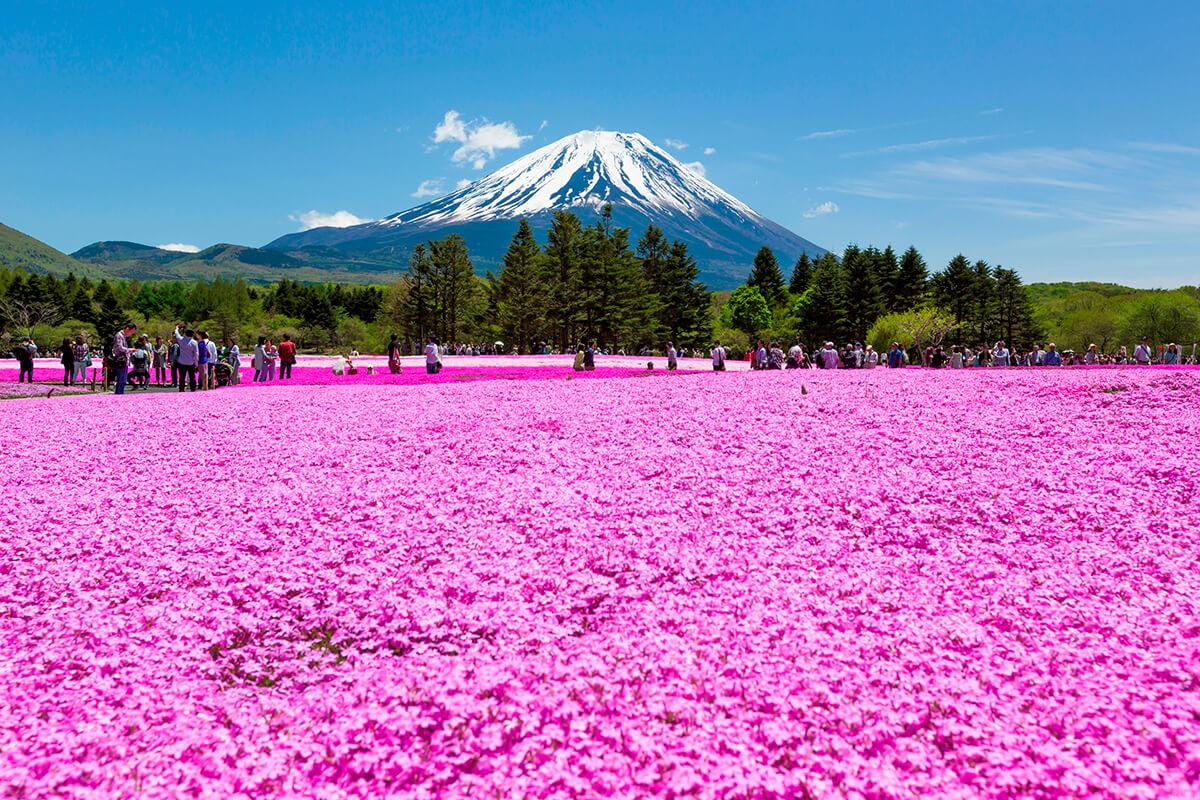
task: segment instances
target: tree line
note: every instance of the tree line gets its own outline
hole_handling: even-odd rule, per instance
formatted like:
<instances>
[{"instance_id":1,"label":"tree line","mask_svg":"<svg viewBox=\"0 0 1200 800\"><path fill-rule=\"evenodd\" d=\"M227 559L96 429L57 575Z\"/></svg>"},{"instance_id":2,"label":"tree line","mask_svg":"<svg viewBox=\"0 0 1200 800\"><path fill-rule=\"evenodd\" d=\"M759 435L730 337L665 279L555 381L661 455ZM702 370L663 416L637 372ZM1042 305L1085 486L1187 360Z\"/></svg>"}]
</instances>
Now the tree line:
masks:
<instances>
[{"instance_id":1,"label":"tree line","mask_svg":"<svg viewBox=\"0 0 1200 800\"><path fill-rule=\"evenodd\" d=\"M671 240L653 225L633 245L629 229L615 225L608 205L590 226L568 210L554 213L542 245L527 219L519 221L498 273L477 276L465 242L455 234L414 247L406 272L389 286L306 284L285 280L267 287L247 285L242 279L217 277L209 281L115 281L36 274L0 266L0 345L31 334L45 347L90 327L101 341L129 318L151 335L166 335L182 320L217 337L253 341L257 336L290 334L304 349L382 351L393 333L414 344L432 337L443 343L504 341L509 352L529 352L544 345L564 352L583 341L635 353L646 347L660 352L668 339L683 348L706 349L715 336L738 351L758 337L818 347L823 341L872 343L879 350L898 340L908 349L931 343L990 344L1001 339L1017 350L1053 339L1061 349L1085 349L1093 341L1105 353L1148 336L1156 343L1200 340L1200 290L1141 291L1108 284L1024 284L1016 270L959 255L933 274L915 245L898 255L891 247L849 245L840 254L800 255L786 279L776 254L765 246L756 254L746 282L731 293L711 293L698 278L700 269L684 242Z\"/></svg>"}]
</instances>

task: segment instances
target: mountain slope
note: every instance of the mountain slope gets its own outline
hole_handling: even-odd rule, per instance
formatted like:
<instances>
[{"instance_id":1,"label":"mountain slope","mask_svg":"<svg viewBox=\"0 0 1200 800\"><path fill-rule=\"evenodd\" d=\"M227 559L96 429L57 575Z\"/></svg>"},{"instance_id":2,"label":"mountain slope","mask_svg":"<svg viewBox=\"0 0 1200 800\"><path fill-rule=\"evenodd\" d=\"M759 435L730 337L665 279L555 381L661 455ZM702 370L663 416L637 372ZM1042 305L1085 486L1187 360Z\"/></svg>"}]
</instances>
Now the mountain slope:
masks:
<instances>
[{"instance_id":1,"label":"mountain slope","mask_svg":"<svg viewBox=\"0 0 1200 800\"><path fill-rule=\"evenodd\" d=\"M490 266L499 262L520 218L525 216L539 233L547 229L554 210L571 209L590 222L605 203L613 203L616 223L631 228L635 241L650 223L664 229L668 236L686 241L702 268L702 277L717 289L739 284L748 272L755 253L763 245L771 246L786 264L804 252L818 257L824 250L766 218L639 134L599 131L584 131L567 137L527 155L449 195L379 221L346 228L320 228L281 237L266 246L314 263L339 256L402 267L413 244L453 232L465 238L478 265Z\"/></svg>"},{"instance_id":2,"label":"mountain slope","mask_svg":"<svg viewBox=\"0 0 1200 800\"><path fill-rule=\"evenodd\" d=\"M73 272L80 277L86 276L93 277L99 274L97 270L26 234L0 223L0 267L18 267L30 272L42 274L48 273L63 276Z\"/></svg>"},{"instance_id":3,"label":"mountain slope","mask_svg":"<svg viewBox=\"0 0 1200 800\"><path fill-rule=\"evenodd\" d=\"M356 270L347 258L331 259L323 265L313 265L278 251L225 243L217 244L195 253L171 251L133 242L107 241L91 244L75 252L74 257L111 277L130 280L187 280L241 277L250 283L267 283L286 278L306 282L385 282L394 278L395 268L380 268L376 265Z\"/></svg>"}]
</instances>

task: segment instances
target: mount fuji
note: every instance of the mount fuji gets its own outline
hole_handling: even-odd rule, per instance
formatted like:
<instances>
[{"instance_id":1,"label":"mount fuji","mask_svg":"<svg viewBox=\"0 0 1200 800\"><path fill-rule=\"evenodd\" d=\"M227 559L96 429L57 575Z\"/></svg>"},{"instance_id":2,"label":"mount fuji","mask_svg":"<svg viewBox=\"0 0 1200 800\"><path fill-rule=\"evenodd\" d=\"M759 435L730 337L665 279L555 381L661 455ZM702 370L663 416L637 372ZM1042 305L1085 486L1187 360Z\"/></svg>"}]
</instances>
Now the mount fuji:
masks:
<instances>
[{"instance_id":1,"label":"mount fuji","mask_svg":"<svg viewBox=\"0 0 1200 800\"><path fill-rule=\"evenodd\" d=\"M761 215L640 134L602 131L581 131L543 147L444 197L374 222L343 228L317 228L281 237L265 246L315 266L323 263L358 264L361 270L374 272L387 265L404 266L411 248L421 241L454 233L464 237L478 266L498 266L522 216L528 219L536 232L544 233L557 209L575 211L585 225L594 220L605 204L612 203L615 223L630 228L634 244L649 224L659 226L669 238L685 241L700 266L702 278L714 289L729 288L743 281L760 246L770 245L785 266L804 252L816 257L825 250Z\"/></svg>"}]
</instances>

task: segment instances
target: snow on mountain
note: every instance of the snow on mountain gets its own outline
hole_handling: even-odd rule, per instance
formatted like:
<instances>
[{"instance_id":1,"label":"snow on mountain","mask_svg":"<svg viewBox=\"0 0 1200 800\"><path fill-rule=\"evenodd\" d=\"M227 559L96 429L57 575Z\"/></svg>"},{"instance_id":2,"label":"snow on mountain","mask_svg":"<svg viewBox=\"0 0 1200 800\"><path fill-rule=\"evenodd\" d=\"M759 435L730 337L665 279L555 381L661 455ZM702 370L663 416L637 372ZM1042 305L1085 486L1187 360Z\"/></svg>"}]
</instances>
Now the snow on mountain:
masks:
<instances>
[{"instance_id":1,"label":"snow on mountain","mask_svg":"<svg viewBox=\"0 0 1200 800\"><path fill-rule=\"evenodd\" d=\"M763 219L756 212L694 171L640 134L603 131L582 131L552 143L443 198L385 219L381 224L449 224L498 219L514 219L554 209L580 207L598 208L608 201L653 216L659 214L680 214L695 219L716 212L727 217L755 221Z\"/></svg>"},{"instance_id":2,"label":"snow on mountain","mask_svg":"<svg viewBox=\"0 0 1200 800\"><path fill-rule=\"evenodd\" d=\"M639 133L583 130L545 146L446 196L375 222L343 228L318 228L282 237L266 246L303 259L307 255L327 262L341 257L403 265L413 244L455 232L464 237L478 266L493 267L502 257L518 218L528 218L536 231L545 231L554 210L569 209L578 213L587 225L605 203L613 203L616 223L630 227L634 242L650 223L663 229L669 237L686 241L702 269L702 276L715 288L727 288L743 280L759 247L769 245L785 263L805 252L818 257L824 250L754 211Z\"/></svg>"}]
</instances>

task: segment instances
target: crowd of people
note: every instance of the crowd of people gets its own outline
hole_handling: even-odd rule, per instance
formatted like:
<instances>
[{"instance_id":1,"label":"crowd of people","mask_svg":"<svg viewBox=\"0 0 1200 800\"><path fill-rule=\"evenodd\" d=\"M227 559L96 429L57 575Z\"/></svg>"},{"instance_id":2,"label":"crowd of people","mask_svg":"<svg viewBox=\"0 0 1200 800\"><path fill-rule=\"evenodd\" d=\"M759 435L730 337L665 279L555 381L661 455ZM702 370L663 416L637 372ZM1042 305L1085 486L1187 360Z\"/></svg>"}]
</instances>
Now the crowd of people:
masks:
<instances>
[{"instance_id":1,"label":"crowd of people","mask_svg":"<svg viewBox=\"0 0 1200 800\"><path fill-rule=\"evenodd\" d=\"M47 354L61 359L64 386L86 383L88 369L93 367L92 382L97 380L95 365L100 364L104 390L114 384L116 393L153 386L195 391L242 383L243 355L235 338L214 341L206 331L177 326L169 340L138 333L136 324L127 323L99 348L94 348L83 334L63 339L58 349ZM1093 343L1085 351L1059 350L1054 342L1021 351L999 340L993 346L929 345L917 351L920 367L961 369L986 367L1097 365L1175 365L1200 363L1195 343L1188 354L1176 343L1154 346L1146 336L1131 351L1125 345L1105 354ZM839 348L829 341L812 351L798 340L785 351L779 342L759 340L743 357L754 370L793 369L902 368L915 363L909 352L895 341L885 353L878 353L871 345L853 341ZM288 380L297 359L297 347L286 333L277 344L268 336L259 336L248 366L254 369L253 382ZM422 348L428 374L440 372L443 355L485 355L505 353L502 341L489 345L441 345L431 336ZM33 382L34 360L40 355L36 344L28 336L12 349L19 366L18 382ZM623 350L609 351L592 342L575 345L573 367L576 371L595 370L597 355L626 355ZM388 370L394 374L402 371L401 357L418 354L411 342L402 342L393 334L387 346ZM682 349L668 340L664 349L668 371L678 368L678 358L705 356L702 351ZM708 352L714 371L724 371L731 354L718 340ZM359 352L339 355L332 369L335 375L356 374L353 359ZM558 353L540 341L531 348L538 354ZM638 355L656 355L648 348Z\"/></svg>"},{"instance_id":2,"label":"crowd of people","mask_svg":"<svg viewBox=\"0 0 1200 800\"><path fill-rule=\"evenodd\" d=\"M51 357L58 357L63 367L63 384L69 386L88 382L87 369L94 367L91 381L101 380L106 391L111 384L117 393L154 386L194 391L241 383L242 379L243 356L236 339L213 340L206 331L177 327L169 340L138 333L137 326L130 321L99 346L92 345L82 333L72 338L64 338L59 348L46 354ZM254 371L253 382L265 382L290 379L298 350L290 335L284 334L276 345L269 336L260 336L248 364ZM32 382L34 359L39 356L37 345L28 337L13 349L19 364L19 382Z\"/></svg>"},{"instance_id":3,"label":"crowd of people","mask_svg":"<svg viewBox=\"0 0 1200 800\"><path fill-rule=\"evenodd\" d=\"M928 368L961 368L1031 366L1109 365L1173 365L1198 363L1195 344L1188 355L1176 342L1154 347L1145 336L1130 354L1124 344L1111 354L1101 353L1096 344L1090 344L1086 351L1059 350L1052 341L1044 349L1036 343L1027 351L1011 349L1002 340L992 346L978 345L974 347L955 345L948 347L929 345L919 351L920 366ZM908 366L912 363L909 353L897 342L893 342L887 353L881 354L862 342L848 343L839 349L831 341L811 352L798 340L785 353L778 342L760 340L744 357L754 370L793 369L896 368ZM727 353L718 341L710 353L715 369L723 368Z\"/></svg>"}]
</instances>

